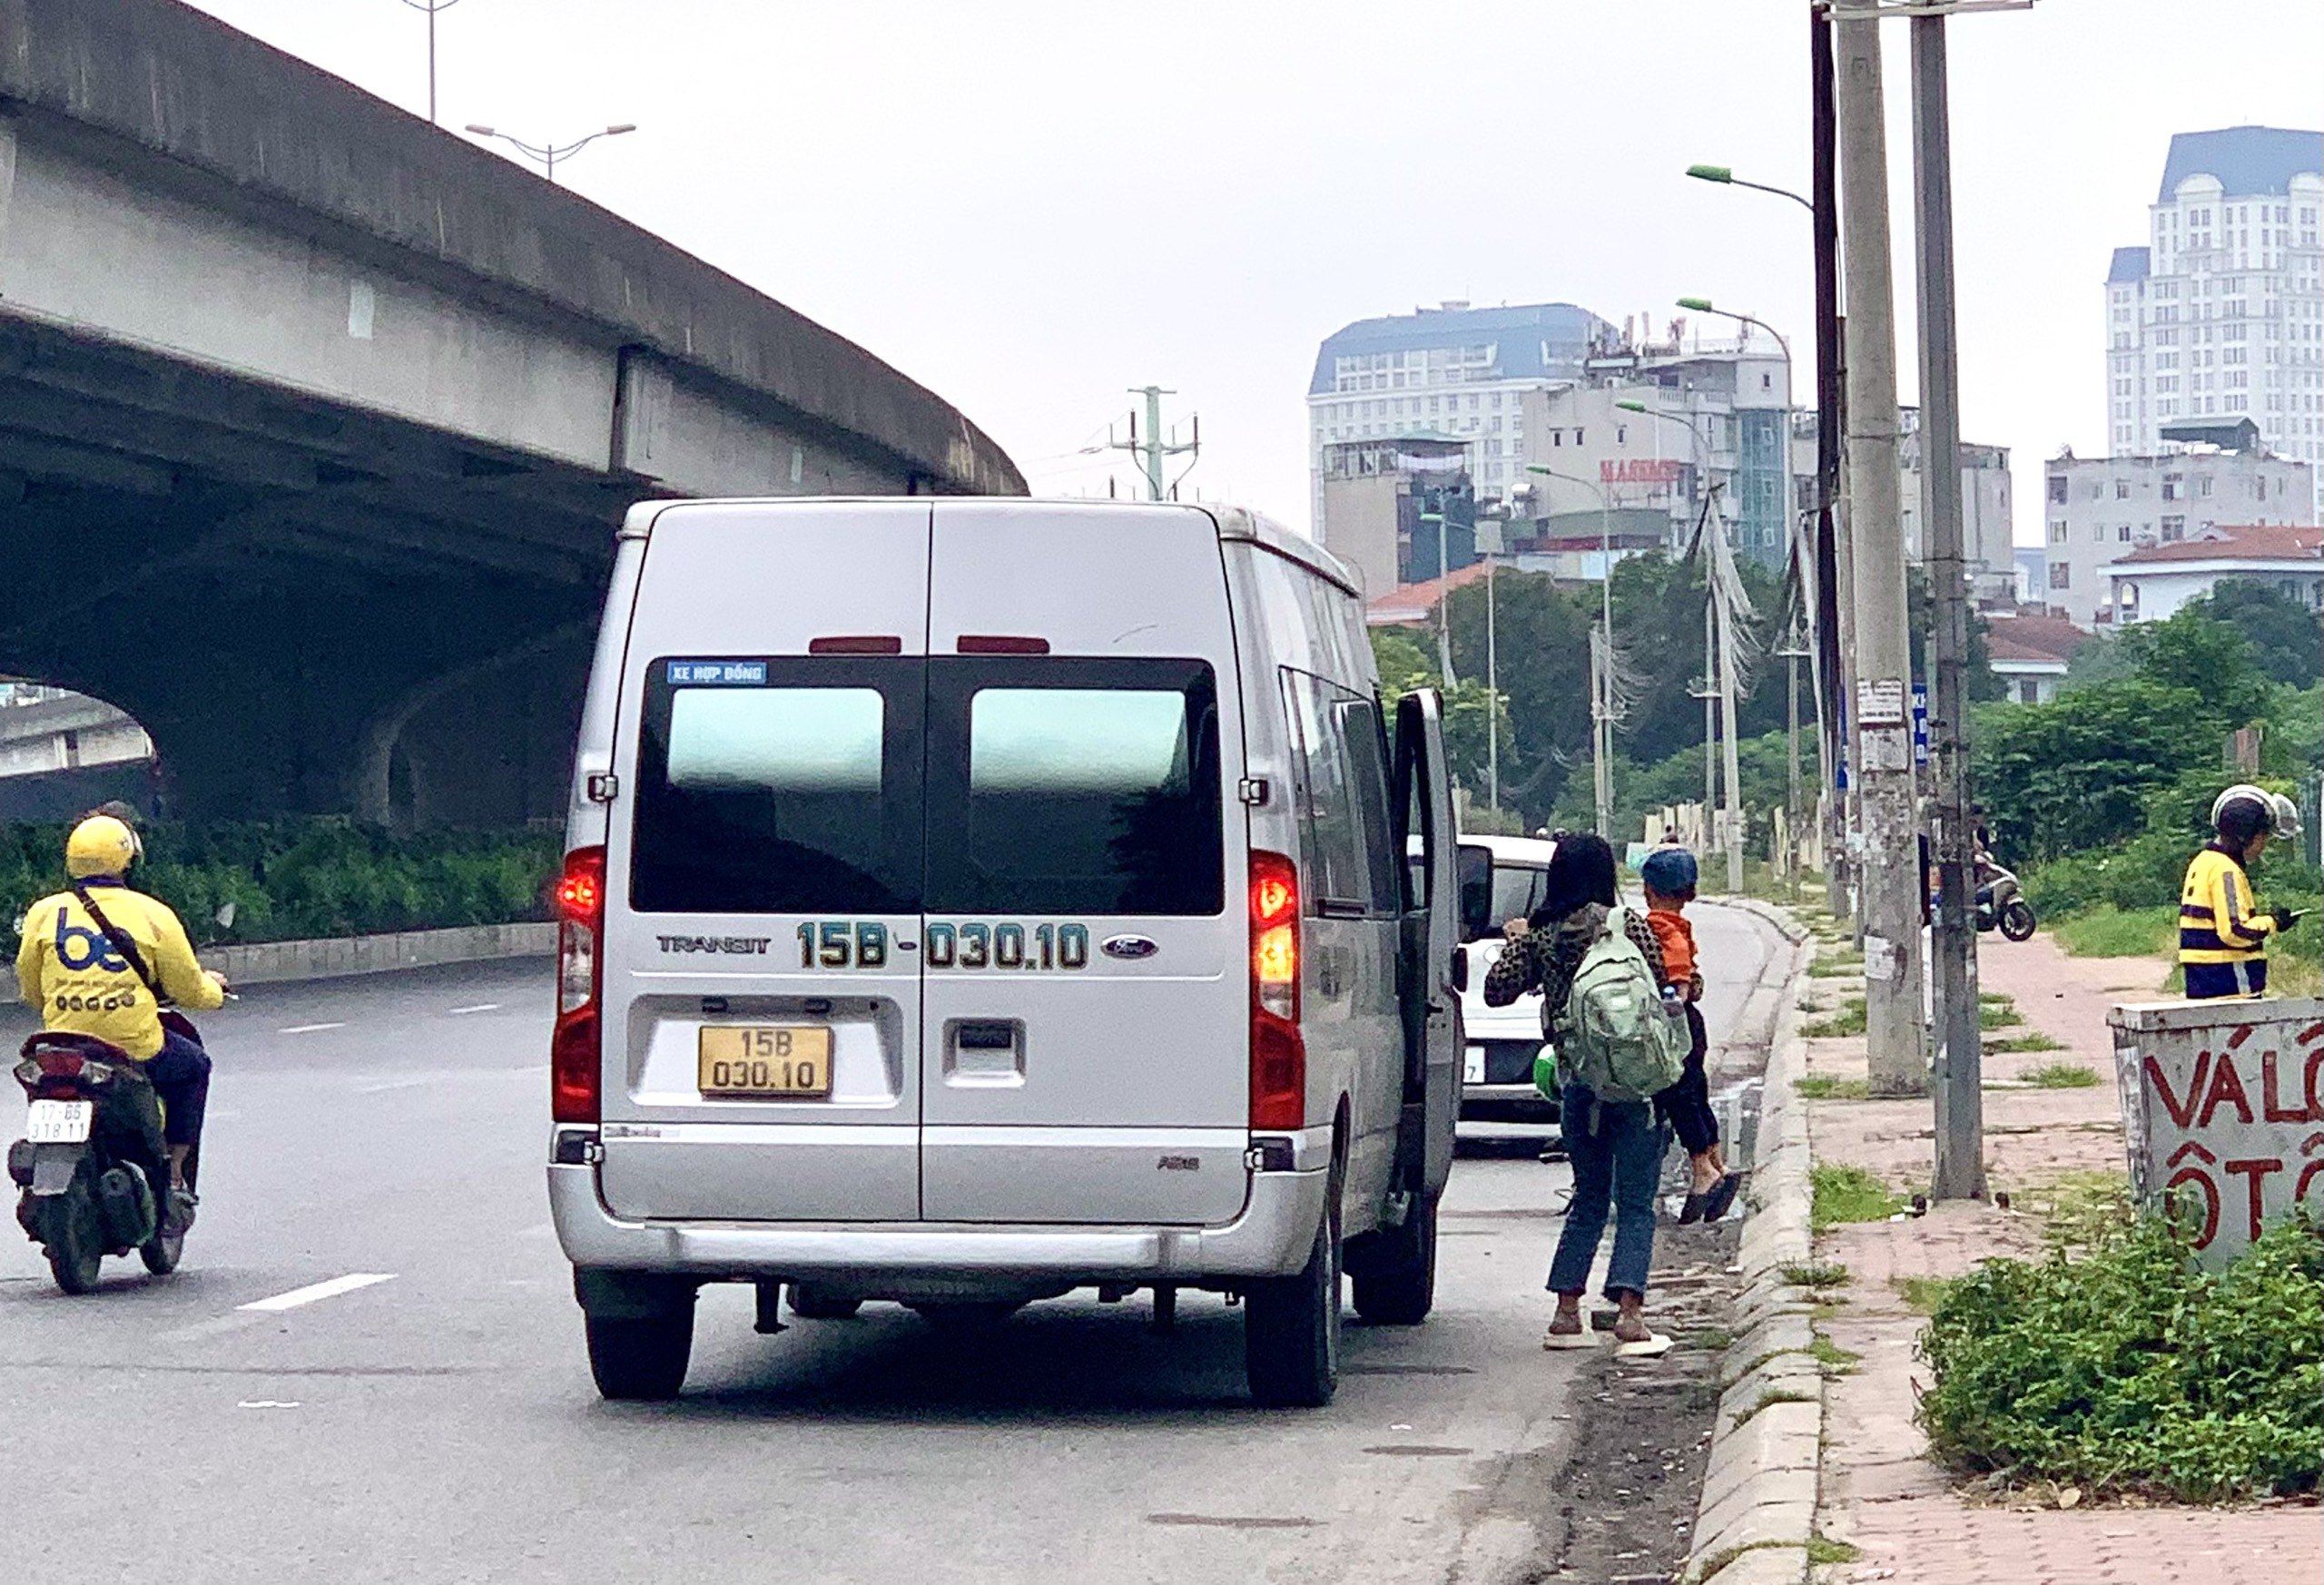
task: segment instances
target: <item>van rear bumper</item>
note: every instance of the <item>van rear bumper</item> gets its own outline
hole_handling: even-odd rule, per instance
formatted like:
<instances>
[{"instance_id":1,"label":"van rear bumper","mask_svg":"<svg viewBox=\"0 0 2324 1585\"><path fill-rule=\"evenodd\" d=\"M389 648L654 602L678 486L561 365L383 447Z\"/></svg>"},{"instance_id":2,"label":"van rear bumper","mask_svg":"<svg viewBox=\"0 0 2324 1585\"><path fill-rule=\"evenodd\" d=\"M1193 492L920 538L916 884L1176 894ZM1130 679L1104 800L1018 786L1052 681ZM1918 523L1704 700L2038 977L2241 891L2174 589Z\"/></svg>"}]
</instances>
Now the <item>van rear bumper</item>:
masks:
<instances>
[{"instance_id":1,"label":"van rear bumper","mask_svg":"<svg viewBox=\"0 0 2324 1585\"><path fill-rule=\"evenodd\" d=\"M1254 1172L1243 1212L1231 1223L1207 1227L898 1223L787 1223L625 1220L604 1206L591 1165L551 1165L547 1170L553 1218L564 1253L576 1266L732 1279L772 1278L824 1280L967 1277L1062 1281L1072 1286L1102 1281L1187 1282L1294 1275L1305 1265L1326 1206L1330 1169Z\"/></svg>"}]
</instances>

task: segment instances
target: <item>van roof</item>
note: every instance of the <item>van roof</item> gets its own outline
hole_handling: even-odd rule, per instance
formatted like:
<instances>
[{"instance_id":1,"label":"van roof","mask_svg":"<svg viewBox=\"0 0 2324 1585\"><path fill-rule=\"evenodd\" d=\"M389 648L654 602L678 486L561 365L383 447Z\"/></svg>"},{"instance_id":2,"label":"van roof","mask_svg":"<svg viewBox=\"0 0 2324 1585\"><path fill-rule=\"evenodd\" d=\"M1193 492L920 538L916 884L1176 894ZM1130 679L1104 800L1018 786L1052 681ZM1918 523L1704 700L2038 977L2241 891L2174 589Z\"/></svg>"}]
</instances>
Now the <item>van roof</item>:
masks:
<instances>
[{"instance_id":1,"label":"van roof","mask_svg":"<svg viewBox=\"0 0 2324 1585\"><path fill-rule=\"evenodd\" d=\"M1142 512L1200 512L1211 518L1221 539L1254 543L1302 566L1361 600L1364 595L1360 575L1324 547L1267 516L1244 507L1212 503L1199 505L1075 498L979 497L946 497L943 501L950 511L987 502L999 510L1032 504L1062 506L1096 510ZM635 503L629 507L617 537L624 538L647 538L656 517L668 507L689 504L685 498L665 498ZM723 504L747 504L798 507L813 505L894 500L893 497L744 497Z\"/></svg>"}]
</instances>

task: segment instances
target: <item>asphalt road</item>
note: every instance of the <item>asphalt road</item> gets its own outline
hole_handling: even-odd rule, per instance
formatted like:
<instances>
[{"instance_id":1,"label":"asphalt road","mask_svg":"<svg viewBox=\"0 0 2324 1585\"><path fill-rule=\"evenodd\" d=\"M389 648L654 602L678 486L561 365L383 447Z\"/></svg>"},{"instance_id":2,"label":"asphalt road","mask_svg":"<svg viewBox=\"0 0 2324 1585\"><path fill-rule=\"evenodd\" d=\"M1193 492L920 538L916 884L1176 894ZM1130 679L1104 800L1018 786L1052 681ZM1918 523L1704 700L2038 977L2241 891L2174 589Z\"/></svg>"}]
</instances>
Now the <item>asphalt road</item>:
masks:
<instances>
[{"instance_id":1,"label":"asphalt road","mask_svg":"<svg viewBox=\"0 0 2324 1585\"><path fill-rule=\"evenodd\" d=\"M1035 1306L981 1335L942 1334L895 1305L757 1337L747 1288L705 1290L686 1393L675 1406L610 1406L597 1400L543 1195L548 974L537 961L255 989L202 1023L219 1065L205 1152L204 1204L180 1273L163 1280L114 1260L98 1294L69 1299L53 1290L36 1248L0 1222L0 1433L15 1498L0 1528L0 1580L24 1585L136 1579L206 1582L815 1580L1005 1581L1474 1581L1521 1576L1535 1553L1589 1361L1540 1351L1543 1275L1568 1178L1562 1167L1471 1152L1456 1168L1445 1213L1437 1313L1420 1329L1349 1327L1342 1392L1326 1411L1256 1412L1243 1394L1239 1318L1214 1296L1187 1295L1175 1336L1150 1333L1143 1296L1109 1307L1085 1295ZM1715 1031L1772 1017L1773 931L1749 916L1705 908L1698 917ZM15 1094L0 1096L0 1131L19 1132ZM12 1007L0 1022L11 1049L27 1025Z\"/></svg>"}]
</instances>

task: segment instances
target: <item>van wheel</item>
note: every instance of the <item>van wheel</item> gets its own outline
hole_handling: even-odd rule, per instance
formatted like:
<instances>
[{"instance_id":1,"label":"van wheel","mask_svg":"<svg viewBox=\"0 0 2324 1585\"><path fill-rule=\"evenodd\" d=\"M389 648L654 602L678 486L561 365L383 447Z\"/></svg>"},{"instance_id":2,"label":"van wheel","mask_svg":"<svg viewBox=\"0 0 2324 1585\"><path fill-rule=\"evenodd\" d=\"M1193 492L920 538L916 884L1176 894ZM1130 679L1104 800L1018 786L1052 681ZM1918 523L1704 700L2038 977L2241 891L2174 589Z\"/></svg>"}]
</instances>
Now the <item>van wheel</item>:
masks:
<instances>
[{"instance_id":1,"label":"van wheel","mask_svg":"<svg viewBox=\"0 0 2324 1585\"><path fill-rule=\"evenodd\" d=\"M852 1318L859 1313L863 1300L794 1284L790 1290L789 1305L794 1314L808 1320L843 1320Z\"/></svg>"},{"instance_id":2,"label":"van wheel","mask_svg":"<svg viewBox=\"0 0 2324 1585\"><path fill-rule=\"evenodd\" d=\"M1436 1266L1439 1200L1433 1197L1412 1206L1403 1226L1377 1234L1371 1257L1353 1276L1353 1303L1357 1313L1367 1324L1389 1325L1411 1325L1422 1323L1432 1310Z\"/></svg>"},{"instance_id":3,"label":"van wheel","mask_svg":"<svg viewBox=\"0 0 2324 1585\"><path fill-rule=\"evenodd\" d=\"M1341 1257L1334 1191L1333 1206L1321 1220L1307 1263L1297 1275L1257 1281L1246 1291L1246 1376L1254 1401L1264 1407L1319 1407L1330 1403L1335 1393L1340 1337Z\"/></svg>"},{"instance_id":4,"label":"van wheel","mask_svg":"<svg viewBox=\"0 0 2324 1585\"><path fill-rule=\"evenodd\" d=\"M690 1303L646 1317L586 1317L587 1345L592 1373L602 1397L615 1401L665 1401L678 1396L689 1363L694 1324L694 1304Z\"/></svg>"}]
</instances>

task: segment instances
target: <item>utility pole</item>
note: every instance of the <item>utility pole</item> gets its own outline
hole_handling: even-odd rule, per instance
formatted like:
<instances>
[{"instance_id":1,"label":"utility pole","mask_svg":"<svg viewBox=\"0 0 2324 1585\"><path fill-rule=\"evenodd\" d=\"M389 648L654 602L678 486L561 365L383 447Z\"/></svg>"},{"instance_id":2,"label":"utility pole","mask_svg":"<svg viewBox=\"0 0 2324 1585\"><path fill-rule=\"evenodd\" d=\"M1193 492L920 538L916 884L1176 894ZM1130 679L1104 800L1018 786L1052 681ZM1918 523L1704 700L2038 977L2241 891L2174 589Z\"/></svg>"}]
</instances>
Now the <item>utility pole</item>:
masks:
<instances>
[{"instance_id":1,"label":"utility pole","mask_svg":"<svg viewBox=\"0 0 2324 1585\"><path fill-rule=\"evenodd\" d=\"M1162 430L1161 397L1177 393L1155 385L1140 388L1132 388L1131 394L1144 397L1147 438L1139 440L1137 418L1135 409L1129 419L1129 439L1125 443L1108 438L1108 448L1127 450L1138 456L1147 480L1150 499L1158 502L1171 497L1164 478L1164 458L1181 454L1199 455L1199 416L1193 419L1193 438L1186 443L1165 442Z\"/></svg>"},{"instance_id":2,"label":"utility pole","mask_svg":"<svg viewBox=\"0 0 2324 1585\"><path fill-rule=\"evenodd\" d=\"M1920 940L1921 887L1908 708L1910 642L1897 454L1899 425L1883 83L1877 12L1847 12L1836 20L1837 133L1845 157L1839 179L1846 250L1850 519L1856 606L1854 762L1864 840L1862 908L1866 970L1869 1088L1873 1095L1896 1097L1926 1092Z\"/></svg>"},{"instance_id":3,"label":"utility pole","mask_svg":"<svg viewBox=\"0 0 2324 1585\"><path fill-rule=\"evenodd\" d=\"M1494 584L1495 555L1489 552L1485 557L1486 573L1488 672L1488 806L1498 814L1499 704L1497 654L1497 606ZM1495 537L1500 535L1496 526Z\"/></svg>"},{"instance_id":4,"label":"utility pole","mask_svg":"<svg viewBox=\"0 0 2324 1585\"><path fill-rule=\"evenodd\" d=\"M1982 1055L1972 920L1974 848L1969 813L1967 682L1968 622L1964 545L1945 17L1940 14L1914 15L1910 23L1919 326L1923 513L1933 605L1931 731L1932 847L1940 892L1931 934L1935 1010L1934 1196L1938 1199L1983 1199Z\"/></svg>"},{"instance_id":5,"label":"utility pole","mask_svg":"<svg viewBox=\"0 0 2324 1585\"><path fill-rule=\"evenodd\" d=\"M1444 688L1449 692L1456 683L1449 635L1449 607L1450 600L1447 539L1449 536L1449 516L1443 511L1424 512L1418 513L1418 522L1434 524L1438 562L1436 614L1440 674ZM1440 493L1439 507L1445 504Z\"/></svg>"},{"instance_id":6,"label":"utility pole","mask_svg":"<svg viewBox=\"0 0 2324 1585\"><path fill-rule=\"evenodd\" d=\"M1854 599L1837 519L1845 428L1845 358L1838 257L1837 140L1832 25L1820 7L1810 5L1812 202L1817 309L1817 439L1816 538L1813 549L1815 679L1819 703L1820 804L1827 908L1836 918L1849 918L1847 787L1841 747L1848 700Z\"/></svg>"},{"instance_id":7,"label":"utility pole","mask_svg":"<svg viewBox=\"0 0 2324 1585\"><path fill-rule=\"evenodd\" d=\"M402 0L405 5L424 12L427 17L428 112L431 124L438 123L437 83L437 32L436 20L438 14L458 4L459 0Z\"/></svg>"},{"instance_id":8,"label":"utility pole","mask_svg":"<svg viewBox=\"0 0 2324 1585\"><path fill-rule=\"evenodd\" d=\"M1603 626L1593 626L1590 637L1590 652L1593 730L1593 778L1598 835L1611 841L1612 801L1609 753L1611 733L1611 665L1607 634Z\"/></svg>"}]
</instances>

